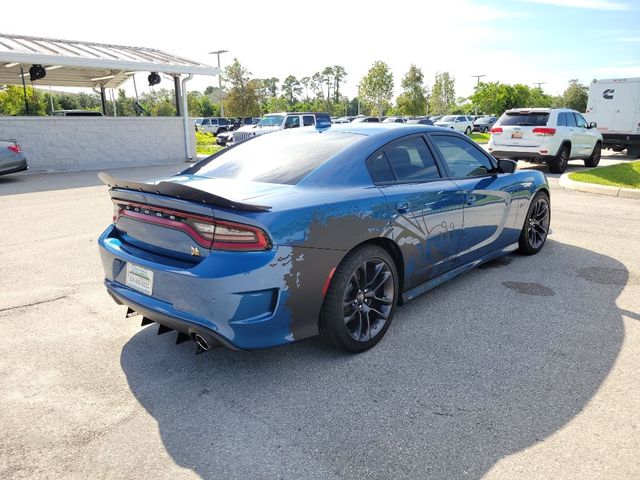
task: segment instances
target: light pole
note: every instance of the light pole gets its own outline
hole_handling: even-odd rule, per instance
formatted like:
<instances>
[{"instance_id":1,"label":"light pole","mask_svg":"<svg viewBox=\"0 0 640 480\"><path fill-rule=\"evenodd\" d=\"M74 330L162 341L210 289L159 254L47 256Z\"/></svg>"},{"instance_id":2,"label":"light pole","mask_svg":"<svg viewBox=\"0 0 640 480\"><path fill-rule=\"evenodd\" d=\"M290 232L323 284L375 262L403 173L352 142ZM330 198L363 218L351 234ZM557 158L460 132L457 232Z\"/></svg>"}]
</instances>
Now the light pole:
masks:
<instances>
[{"instance_id":1,"label":"light pole","mask_svg":"<svg viewBox=\"0 0 640 480\"><path fill-rule=\"evenodd\" d=\"M361 115L360 114L360 84L358 84L357 87L358 91L357 98L357 116Z\"/></svg>"},{"instance_id":2,"label":"light pole","mask_svg":"<svg viewBox=\"0 0 640 480\"><path fill-rule=\"evenodd\" d=\"M477 79L477 83L476 87L478 87L480 82L480 78L487 76L488 75L482 74L484 75L474 75L470 76ZM474 115L478 116L477 115L477 104L474 109Z\"/></svg>"},{"instance_id":3,"label":"light pole","mask_svg":"<svg viewBox=\"0 0 640 480\"><path fill-rule=\"evenodd\" d=\"M219 83L220 106L220 116L224 118L224 113L223 98L222 91L221 72L221 68L220 55L229 51L227 50L219 50L217 51L209 52L209 54L213 54L217 55L217 65L219 70L220 70L218 75Z\"/></svg>"},{"instance_id":4,"label":"light pole","mask_svg":"<svg viewBox=\"0 0 640 480\"><path fill-rule=\"evenodd\" d=\"M537 85L537 88L541 90L541 86L542 84L546 84L546 82L533 82L533 84Z\"/></svg>"}]
</instances>

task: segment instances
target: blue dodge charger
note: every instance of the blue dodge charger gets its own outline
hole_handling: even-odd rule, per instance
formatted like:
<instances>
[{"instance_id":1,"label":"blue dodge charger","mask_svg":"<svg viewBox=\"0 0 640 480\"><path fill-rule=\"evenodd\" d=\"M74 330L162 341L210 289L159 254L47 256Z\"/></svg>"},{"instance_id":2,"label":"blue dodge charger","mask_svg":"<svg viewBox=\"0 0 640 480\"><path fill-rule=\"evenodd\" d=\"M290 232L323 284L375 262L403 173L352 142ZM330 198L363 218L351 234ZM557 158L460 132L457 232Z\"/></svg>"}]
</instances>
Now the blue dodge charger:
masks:
<instances>
[{"instance_id":1,"label":"blue dodge charger","mask_svg":"<svg viewBox=\"0 0 640 480\"><path fill-rule=\"evenodd\" d=\"M549 185L541 171L515 171L514 161L496 160L462 134L436 127L388 124L348 124L319 130L312 127L273 133L248 140L218 153L169 178L142 183L116 179L104 173L100 176L109 187L114 207L113 222L98 239L108 292L118 304L128 306L127 316L142 315L142 325L158 323L158 333L177 331L177 343L194 340L198 353L220 345L239 350L272 347L319 335L332 345L350 352L361 352L375 345L384 335L398 306L477 265L516 250L528 255L538 253L545 243L550 223Z\"/></svg>"}]
</instances>

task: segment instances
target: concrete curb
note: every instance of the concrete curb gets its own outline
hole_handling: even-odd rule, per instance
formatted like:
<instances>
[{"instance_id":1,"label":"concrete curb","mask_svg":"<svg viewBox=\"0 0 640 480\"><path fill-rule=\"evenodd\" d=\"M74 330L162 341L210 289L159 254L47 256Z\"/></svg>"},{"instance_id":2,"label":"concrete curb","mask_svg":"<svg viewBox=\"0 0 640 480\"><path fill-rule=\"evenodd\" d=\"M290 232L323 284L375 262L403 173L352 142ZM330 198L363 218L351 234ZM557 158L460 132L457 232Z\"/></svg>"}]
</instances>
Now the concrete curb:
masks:
<instances>
[{"instance_id":1,"label":"concrete curb","mask_svg":"<svg viewBox=\"0 0 640 480\"><path fill-rule=\"evenodd\" d=\"M627 198L640 199L640 189L636 189L610 186L601 185L575 181L569 178L569 173L564 173L559 180L559 184L561 187L578 191L597 194Z\"/></svg>"}]
</instances>

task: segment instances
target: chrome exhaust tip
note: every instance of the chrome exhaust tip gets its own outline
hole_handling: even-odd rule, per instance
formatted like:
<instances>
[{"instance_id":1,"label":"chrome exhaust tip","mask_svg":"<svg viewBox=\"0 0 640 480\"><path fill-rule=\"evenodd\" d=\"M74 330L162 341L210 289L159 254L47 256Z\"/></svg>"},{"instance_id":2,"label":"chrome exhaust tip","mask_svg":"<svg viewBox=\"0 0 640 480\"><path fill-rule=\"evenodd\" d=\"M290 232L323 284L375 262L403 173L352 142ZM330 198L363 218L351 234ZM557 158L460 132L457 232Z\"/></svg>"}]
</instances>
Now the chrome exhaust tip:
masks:
<instances>
[{"instance_id":1,"label":"chrome exhaust tip","mask_svg":"<svg viewBox=\"0 0 640 480\"><path fill-rule=\"evenodd\" d=\"M196 333L194 336L194 340L198 346L199 347L203 350L206 351L210 349L211 348L205 338L200 335L200 334Z\"/></svg>"}]
</instances>

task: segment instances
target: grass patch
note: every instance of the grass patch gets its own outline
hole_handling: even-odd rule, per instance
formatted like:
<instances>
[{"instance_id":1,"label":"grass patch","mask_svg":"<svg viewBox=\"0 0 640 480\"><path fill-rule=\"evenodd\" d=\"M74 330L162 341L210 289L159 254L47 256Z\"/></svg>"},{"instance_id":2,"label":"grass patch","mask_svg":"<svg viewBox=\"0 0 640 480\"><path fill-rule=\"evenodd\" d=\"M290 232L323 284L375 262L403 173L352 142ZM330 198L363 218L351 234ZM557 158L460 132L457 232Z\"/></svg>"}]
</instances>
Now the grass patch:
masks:
<instances>
[{"instance_id":1,"label":"grass patch","mask_svg":"<svg viewBox=\"0 0 640 480\"><path fill-rule=\"evenodd\" d=\"M214 134L203 132L195 132L196 142L196 150L198 154L210 155L218 151L223 148L216 144L216 138Z\"/></svg>"},{"instance_id":2,"label":"grass patch","mask_svg":"<svg viewBox=\"0 0 640 480\"><path fill-rule=\"evenodd\" d=\"M640 160L634 162L624 163L577 172L569 174L569 178L575 181L589 183L619 187L640 189Z\"/></svg>"},{"instance_id":3,"label":"grass patch","mask_svg":"<svg viewBox=\"0 0 640 480\"><path fill-rule=\"evenodd\" d=\"M479 144L488 143L490 137L490 133L485 133L473 132L470 134L470 138Z\"/></svg>"}]
</instances>

